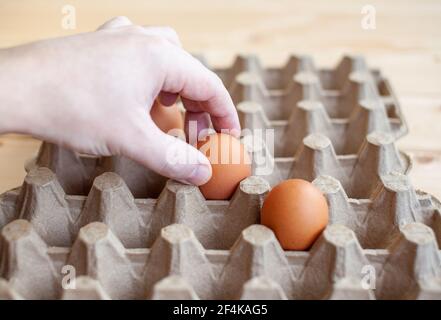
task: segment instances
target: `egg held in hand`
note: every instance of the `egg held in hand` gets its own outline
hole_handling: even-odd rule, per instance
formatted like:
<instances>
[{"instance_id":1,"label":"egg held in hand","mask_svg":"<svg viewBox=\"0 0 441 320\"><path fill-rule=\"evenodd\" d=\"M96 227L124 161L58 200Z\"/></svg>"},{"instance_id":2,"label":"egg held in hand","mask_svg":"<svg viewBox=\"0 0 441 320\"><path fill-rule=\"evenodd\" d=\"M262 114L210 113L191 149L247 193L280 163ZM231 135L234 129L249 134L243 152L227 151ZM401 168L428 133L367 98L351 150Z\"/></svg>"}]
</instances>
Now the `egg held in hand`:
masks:
<instances>
[{"instance_id":1,"label":"egg held in hand","mask_svg":"<svg viewBox=\"0 0 441 320\"><path fill-rule=\"evenodd\" d=\"M251 175L251 159L243 144L237 139L231 135L220 133L216 133L206 137L204 141L199 141L196 146L210 161L212 168L212 176L210 180L199 188L207 200L227 200L233 195L241 180L245 179Z\"/></svg>"},{"instance_id":2,"label":"egg held in hand","mask_svg":"<svg viewBox=\"0 0 441 320\"><path fill-rule=\"evenodd\" d=\"M327 201L319 189L309 182L301 179L289 179L279 184L272 189L265 199L261 212L261 223L273 230L283 249L288 250L307 250L316 240L327 225L329 218Z\"/></svg>"}]
</instances>

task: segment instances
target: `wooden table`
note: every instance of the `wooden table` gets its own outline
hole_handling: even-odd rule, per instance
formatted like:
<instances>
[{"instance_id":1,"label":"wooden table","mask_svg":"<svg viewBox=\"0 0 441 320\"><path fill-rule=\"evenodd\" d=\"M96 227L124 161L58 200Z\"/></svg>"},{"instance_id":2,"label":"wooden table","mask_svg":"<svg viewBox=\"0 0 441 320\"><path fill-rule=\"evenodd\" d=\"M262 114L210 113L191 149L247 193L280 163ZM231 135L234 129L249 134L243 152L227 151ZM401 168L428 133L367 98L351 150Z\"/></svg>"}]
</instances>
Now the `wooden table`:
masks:
<instances>
[{"instance_id":1,"label":"wooden table","mask_svg":"<svg viewBox=\"0 0 441 320\"><path fill-rule=\"evenodd\" d=\"M313 55L318 65L333 66L344 53L360 53L366 56L371 66L380 68L390 80L401 102L410 127L410 134L398 143L401 149L413 155L414 167L410 175L415 186L441 198L441 1L368 1L376 10L376 30L365 30L361 28L362 8L366 1L250 1L173 1L111 1L107 0L89 1L72 0L65 2L53 0L44 1L30 0L26 1L2 0L0 4L0 47L16 45L23 42L93 30L105 20L118 15L127 15L134 23L154 25L170 25L177 30L186 49L192 52L204 53L212 65L227 65L237 53L256 53L269 65L282 64L290 53L307 53ZM39 142L27 136L8 135L0 137L0 192L19 185L24 177L23 163L36 152ZM67 2L76 8L77 30L66 30L61 27L62 7Z\"/></svg>"}]
</instances>

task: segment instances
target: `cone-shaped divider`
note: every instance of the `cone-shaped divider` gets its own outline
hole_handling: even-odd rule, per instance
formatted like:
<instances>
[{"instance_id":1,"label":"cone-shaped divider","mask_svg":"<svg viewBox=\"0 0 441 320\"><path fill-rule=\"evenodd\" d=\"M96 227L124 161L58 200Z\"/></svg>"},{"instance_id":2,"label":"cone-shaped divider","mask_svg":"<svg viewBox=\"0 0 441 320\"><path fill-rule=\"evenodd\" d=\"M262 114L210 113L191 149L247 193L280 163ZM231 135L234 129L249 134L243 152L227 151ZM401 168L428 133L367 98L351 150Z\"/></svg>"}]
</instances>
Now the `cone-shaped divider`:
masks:
<instances>
[{"instance_id":1,"label":"cone-shaped divider","mask_svg":"<svg viewBox=\"0 0 441 320\"><path fill-rule=\"evenodd\" d=\"M372 75L369 70L357 70L350 73L348 78L349 80L348 84L351 90L349 91L353 93L353 106L356 106L355 102L357 101L356 97L358 97L358 101L365 99L370 99L374 97L378 96L378 91Z\"/></svg>"},{"instance_id":2,"label":"cone-shaped divider","mask_svg":"<svg viewBox=\"0 0 441 320\"><path fill-rule=\"evenodd\" d=\"M209 262L205 256L204 250L202 246L198 241L190 228L184 225L178 224L173 224L162 229L160 235L154 243L150 252L144 274L145 294L147 297L151 297L153 293L153 286L162 279L172 275L182 276L194 289L197 295L202 299L207 299L212 298L216 294L214 290L212 270Z\"/></svg>"},{"instance_id":3,"label":"cone-shaped divider","mask_svg":"<svg viewBox=\"0 0 441 320\"><path fill-rule=\"evenodd\" d=\"M309 56L300 55L296 56L294 55L289 57L289 58L283 69L283 74L281 82L285 90L287 86L292 80L296 74L303 72L316 73L316 68L314 64L313 59Z\"/></svg>"},{"instance_id":4,"label":"cone-shaped divider","mask_svg":"<svg viewBox=\"0 0 441 320\"><path fill-rule=\"evenodd\" d=\"M140 248L146 246L146 240L145 224L130 191L120 176L112 172L106 172L95 179L83 209L77 221L77 226L82 227L92 222L97 221L105 223L127 248Z\"/></svg>"},{"instance_id":5,"label":"cone-shaped divider","mask_svg":"<svg viewBox=\"0 0 441 320\"><path fill-rule=\"evenodd\" d=\"M78 154L68 149L47 142L43 142L39 150L36 160L35 167L47 167L57 175L63 188L67 194L87 194L90 184L90 176L82 162Z\"/></svg>"},{"instance_id":6,"label":"cone-shaped divider","mask_svg":"<svg viewBox=\"0 0 441 320\"><path fill-rule=\"evenodd\" d=\"M200 300L196 294L191 286L187 282L183 277L177 275L173 275L165 278L156 283L153 289L153 293L152 298L154 300Z\"/></svg>"},{"instance_id":7,"label":"cone-shaped divider","mask_svg":"<svg viewBox=\"0 0 441 320\"><path fill-rule=\"evenodd\" d=\"M368 198L377 186L380 181L380 176L393 172L399 172L403 173L407 170L394 143L395 139L391 134L376 132L374 132L368 135L358 154L358 159L354 166L351 176L351 188L352 192L351 196L355 198Z\"/></svg>"},{"instance_id":8,"label":"cone-shaped divider","mask_svg":"<svg viewBox=\"0 0 441 320\"><path fill-rule=\"evenodd\" d=\"M329 210L329 224L342 224L350 227L353 225L353 221L355 213L343 188L340 182L336 179L330 176L324 175L317 177L313 182L314 185L320 189L327 199Z\"/></svg>"},{"instance_id":9,"label":"cone-shaped divider","mask_svg":"<svg viewBox=\"0 0 441 320\"><path fill-rule=\"evenodd\" d=\"M238 74L245 72L249 72L257 75L263 78L264 70L261 65L260 61L258 57L254 55L238 55L233 63L230 67L224 69L220 69L214 70L219 76L222 80L226 88L230 89L232 85Z\"/></svg>"},{"instance_id":10,"label":"cone-shaped divider","mask_svg":"<svg viewBox=\"0 0 441 320\"><path fill-rule=\"evenodd\" d=\"M126 256L124 247L106 225L100 222L93 222L81 228L68 258L68 264L74 267L77 276L83 275L88 276L99 281L102 286L112 299L132 299L142 297L142 284L139 277L130 266L130 262Z\"/></svg>"},{"instance_id":11,"label":"cone-shaped divider","mask_svg":"<svg viewBox=\"0 0 441 320\"><path fill-rule=\"evenodd\" d=\"M269 94L263 82L261 77L257 74L249 72L241 72L236 76L229 89L233 102L237 104L243 101L259 101L263 103L269 98Z\"/></svg>"},{"instance_id":12,"label":"cone-shaped divider","mask_svg":"<svg viewBox=\"0 0 441 320\"><path fill-rule=\"evenodd\" d=\"M369 263L353 231L342 225L335 224L327 227L321 236L313 246L310 252L310 256L300 276L300 280L302 285L297 288L296 293L299 297L306 299L320 299L328 296L329 292L333 292L335 284L344 279L356 279L359 285L357 290L367 290L362 288L363 268Z\"/></svg>"},{"instance_id":13,"label":"cone-shaped divider","mask_svg":"<svg viewBox=\"0 0 441 320\"><path fill-rule=\"evenodd\" d=\"M269 122L261 105L254 101L244 101L237 104L237 110L242 128L246 128L251 130L260 129L266 129L270 126Z\"/></svg>"},{"instance_id":14,"label":"cone-shaped divider","mask_svg":"<svg viewBox=\"0 0 441 320\"><path fill-rule=\"evenodd\" d=\"M188 185L172 180L168 180L165 187L159 197L152 215L149 237L147 241L148 245L152 243L160 233L161 228L174 223L184 224L192 228L198 238L205 239L206 233L210 232L204 225L200 223L201 219L211 212L205 203L205 199L197 186Z\"/></svg>"},{"instance_id":15,"label":"cone-shaped divider","mask_svg":"<svg viewBox=\"0 0 441 320\"><path fill-rule=\"evenodd\" d=\"M264 71L262 66L260 60L257 55L251 54L248 54L244 55L238 55L235 60L231 69L237 72L249 72L261 75Z\"/></svg>"},{"instance_id":16,"label":"cone-shaped divider","mask_svg":"<svg viewBox=\"0 0 441 320\"><path fill-rule=\"evenodd\" d=\"M247 151L251 157L252 174L258 176L265 178L271 185L273 185L279 182L289 174L281 172L279 167L276 166L274 155L274 132L270 130L264 130L256 129L258 130L253 130L252 135L246 135L240 140L245 146ZM290 163L292 163L291 159Z\"/></svg>"},{"instance_id":17,"label":"cone-shaped divider","mask_svg":"<svg viewBox=\"0 0 441 320\"><path fill-rule=\"evenodd\" d=\"M418 222L421 218L421 207L415 191L409 179L409 177L401 173L394 172L381 176L384 187L379 197L374 200L376 206L380 206L380 201L385 208L390 208L394 224L400 226L412 222Z\"/></svg>"},{"instance_id":18,"label":"cone-shaped divider","mask_svg":"<svg viewBox=\"0 0 441 320\"><path fill-rule=\"evenodd\" d=\"M377 131L378 132L388 133L392 134L392 131L389 120L387 116L384 104L378 97L374 99L366 100L361 100L351 114L345 136L346 138L344 149L346 153L350 153L354 154L357 153L367 134Z\"/></svg>"},{"instance_id":19,"label":"cone-shaped divider","mask_svg":"<svg viewBox=\"0 0 441 320\"><path fill-rule=\"evenodd\" d=\"M0 195L0 229L10 222L17 218L18 214L18 209L19 205L17 205L17 203L16 190L10 190L12 191L7 191L7 192Z\"/></svg>"},{"instance_id":20,"label":"cone-shaped divider","mask_svg":"<svg viewBox=\"0 0 441 320\"><path fill-rule=\"evenodd\" d=\"M353 55L353 56L344 56L335 70L335 88L341 89L348 80L351 73L354 72L365 73L369 72L369 70L365 60L362 56Z\"/></svg>"},{"instance_id":21,"label":"cone-shaped divider","mask_svg":"<svg viewBox=\"0 0 441 320\"><path fill-rule=\"evenodd\" d=\"M19 295L8 281L2 278L0 278L0 300L21 300L24 298Z\"/></svg>"},{"instance_id":22,"label":"cone-shaped divider","mask_svg":"<svg viewBox=\"0 0 441 320\"><path fill-rule=\"evenodd\" d=\"M98 281L87 276L81 276L75 279L75 288L68 288L64 289L62 295L61 299L66 300L110 300L110 298L104 290L101 285Z\"/></svg>"},{"instance_id":23,"label":"cone-shaped divider","mask_svg":"<svg viewBox=\"0 0 441 320\"><path fill-rule=\"evenodd\" d=\"M265 276L261 276L259 277L255 277L251 279L244 284L242 293L241 298L243 300L286 300L287 298L283 290L278 283Z\"/></svg>"},{"instance_id":24,"label":"cone-shaped divider","mask_svg":"<svg viewBox=\"0 0 441 320\"><path fill-rule=\"evenodd\" d=\"M358 105L359 101L364 99L369 100L378 96L375 85L372 81L372 76L367 72L363 72L357 71L353 72L349 75L349 79L346 84L341 90L341 96L338 103L338 108L334 108L333 113L329 115L333 118L348 118L352 112Z\"/></svg>"},{"instance_id":25,"label":"cone-shaped divider","mask_svg":"<svg viewBox=\"0 0 441 320\"><path fill-rule=\"evenodd\" d=\"M222 225L222 230L228 230L228 232L223 232L221 236L222 248L230 248L234 243L242 231L247 227L253 224L259 223L260 217L260 212L265 195L269 192L270 186L265 179L255 176L250 176L240 182L239 186L236 191L231 200L227 212L228 217Z\"/></svg>"},{"instance_id":26,"label":"cone-shaped divider","mask_svg":"<svg viewBox=\"0 0 441 320\"><path fill-rule=\"evenodd\" d=\"M221 274L221 280L224 293L224 299L235 299L239 298L244 284L251 278L259 276L264 276L268 277L277 283L288 293L291 292L293 275L286 257L272 230L262 225L252 225L243 231L241 235L232 248L227 262Z\"/></svg>"},{"instance_id":27,"label":"cone-shaped divider","mask_svg":"<svg viewBox=\"0 0 441 320\"><path fill-rule=\"evenodd\" d=\"M420 223L409 223L401 228L401 235L389 249L390 254L380 274L380 287L378 288L379 294L382 299L402 299L415 298L416 295L422 295L421 288L432 282L438 282L441 275L441 259L433 231L428 227ZM441 291L438 291L438 298L441 298Z\"/></svg>"},{"instance_id":28,"label":"cone-shaped divider","mask_svg":"<svg viewBox=\"0 0 441 320\"><path fill-rule=\"evenodd\" d=\"M413 222L421 221L423 217L420 204L417 198L415 191L411 185L409 179L406 175L395 172L381 176L382 183L374 193L372 200L372 205L364 224L368 230L365 245L370 248L383 248L387 246L399 232L400 226Z\"/></svg>"},{"instance_id":29,"label":"cone-shaped divider","mask_svg":"<svg viewBox=\"0 0 441 320\"><path fill-rule=\"evenodd\" d=\"M435 233L439 247L441 247L441 212L439 209L435 211L434 216L432 227Z\"/></svg>"},{"instance_id":30,"label":"cone-shaped divider","mask_svg":"<svg viewBox=\"0 0 441 320\"><path fill-rule=\"evenodd\" d=\"M21 192L19 198L20 205L18 209L20 218L28 220L32 223L36 231L48 245L55 246L62 246L66 247L72 244L73 229L72 231L73 220L67 203L65 199L65 194L55 175L50 169L42 167L31 170L27 175L21 188Z\"/></svg>"},{"instance_id":31,"label":"cone-shaped divider","mask_svg":"<svg viewBox=\"0 0 441 320\"><path fill-rule=\"evenodd\" d=\"M331 300L376 300L373 290L365 289L360 287L360 279L356 278L344 278L334 283L332 289L326 297L326 299Z\"/></svg>"},{"instance_id":32,"label":"cone-shaped divider","mask_svg":"<svg viewBox=\"0 0 441 320\"><path fill-rule=\"evenodd\" d=\"M290 84L287 91L288 92L285 101L289 102L290 108L294 108L296 104L303 100L307 100L320 101L323 93L321 89L320 81L317 75L309 71L303 71L294 75ZM285 110L284 114L291 114L286 112L290 110Z\"/></svg>"},{"instance_id":33,"label":"cone-shaped divider","mask_svg":"<svg viewBox=\"0 0 441 320\"><path fill-rule=\"evenodd\" d=\"M157 198L161 191L165 185L167 178L160 175L153 171L146 168L130 159L120 156L114 156L110 157L105 157L101 158L99 166L99 173L109 172L114 172L121 176L135 198Z\"/></svg>"},{"instance_id":34,"label":"cone-shaped divider","mask_svg":"<svg viewBox=\"0 0 441 320\"><path fill-rule=\"evenodd\" d=\"M322 103L318 101L307 100L303 100L299 102L289 118L288 123L283 133L280 144L283 146L278 156L291 157L296 153L304 138L310 134L316 133L320 133L328 137L333 136L333 126Z\"/></svg>"},{"instance_id":35,"label":"cone-shaped divider","mask_svg":"<svg viewBox=\"0 0 441 320\"><path fill-rule=\"evenodd\" d=\"M345 177L340 164L338 160L331 142L325 135L313 133L303 139L303 143L298 152L290 174L290 178L299 178L312 181L317 177L321 175L329 175L341 180L345 179Z\"/></svg>"},{"instance_id":36,"label":"cone-shaped divider","mask_svg":"<svg viewBox=\"0 0 441 320\"><path fill-rule=\"evenodd\" d=\"M16 292L26 299L54 299L59 296L60 284L59 274L55 269L47 252L47 246L34 230L28 221L19 219L12 222L7 225L2 229L0 239L0 277L7 279Z\"/></svg>"}]
</instances>

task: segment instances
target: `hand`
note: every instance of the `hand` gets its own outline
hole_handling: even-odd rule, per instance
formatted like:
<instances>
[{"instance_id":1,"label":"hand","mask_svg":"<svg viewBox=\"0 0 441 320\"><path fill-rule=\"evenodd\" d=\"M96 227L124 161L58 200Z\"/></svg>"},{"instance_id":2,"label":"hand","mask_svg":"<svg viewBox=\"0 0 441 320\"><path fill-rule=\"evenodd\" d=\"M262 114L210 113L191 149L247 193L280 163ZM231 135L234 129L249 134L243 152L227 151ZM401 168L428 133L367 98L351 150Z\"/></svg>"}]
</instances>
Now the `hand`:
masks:
<instances>
[{"instance_id":1,"label":"hand","mask_svg":"<svg viewBox=\"0 0 441 320\"><path fill-rule=\"evenodd\" d=\"M32 43L17 47L0 50L0 133L11 132L30 134L38 138L71 148L79 152L103 156L114 155L126 156L163 175L187 183L199 185L205 183L211 177L211 167L207 158L192 146L159 130L150 117L149 111L156 97L166 106L171 106L180 95L187 112L185 121L196 120L200 129L207 126L206 115L209 114L215 130L226 129L240 131L238 117L230 96L219 78L183 49L175 32L171 28L133 26L127 18L120 17L112 20L93 32ZM197 159L196 163L190 163L189 159Z\"/></svg>"}]
</instances>

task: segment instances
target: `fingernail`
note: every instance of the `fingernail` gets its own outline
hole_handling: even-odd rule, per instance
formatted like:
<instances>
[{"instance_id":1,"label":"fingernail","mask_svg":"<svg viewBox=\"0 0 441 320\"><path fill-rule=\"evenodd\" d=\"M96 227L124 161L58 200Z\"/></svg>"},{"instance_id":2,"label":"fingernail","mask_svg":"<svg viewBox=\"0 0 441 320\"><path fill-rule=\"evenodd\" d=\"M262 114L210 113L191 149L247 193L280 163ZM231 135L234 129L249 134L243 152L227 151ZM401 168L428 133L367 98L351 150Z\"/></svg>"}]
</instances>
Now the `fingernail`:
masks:
<instances>
[{"instance_id":1,"label":"fingernail","mask_svg":"<svg viewBox=\"0 0 441 320\"><path fill-rule=\"evenodd\" d=\"M210 165L198 165L193 172L191 176L186 179L186 180L189 184L200 185L201 185L205 183L211 178L211 174L212 170Z\"/></svg>"}]
</instances>

